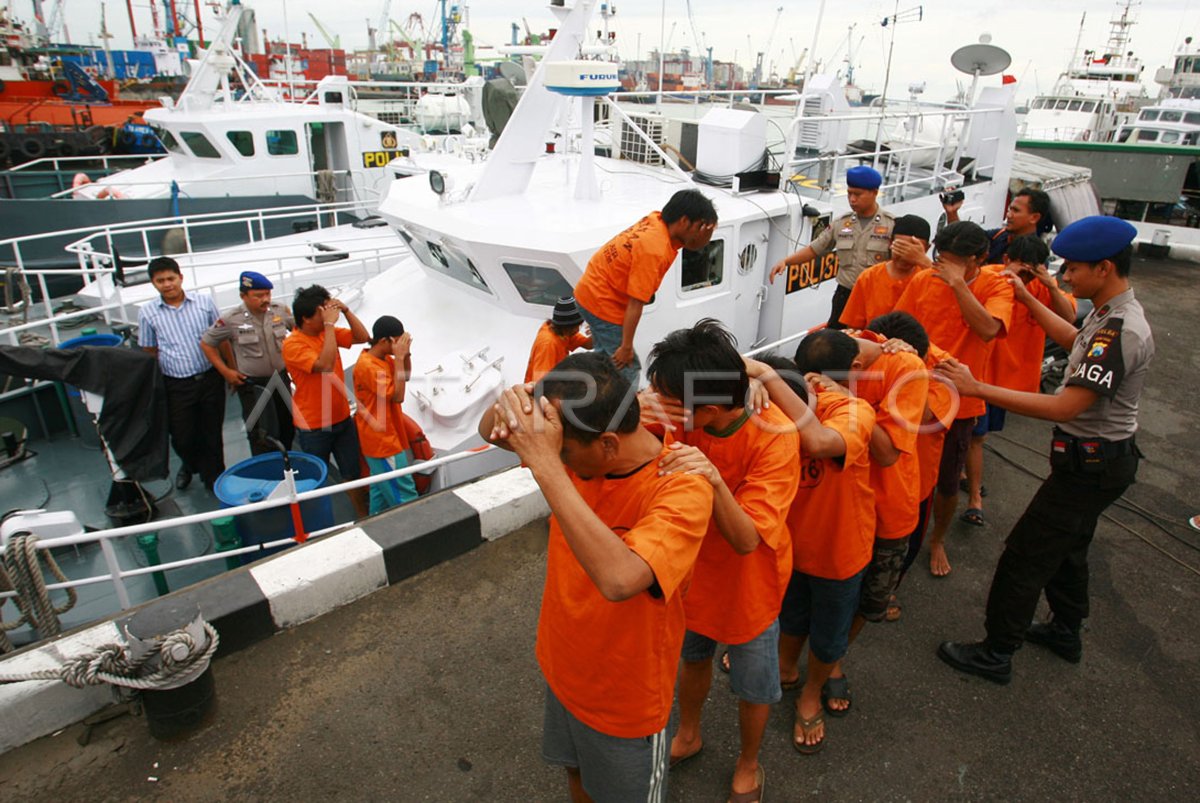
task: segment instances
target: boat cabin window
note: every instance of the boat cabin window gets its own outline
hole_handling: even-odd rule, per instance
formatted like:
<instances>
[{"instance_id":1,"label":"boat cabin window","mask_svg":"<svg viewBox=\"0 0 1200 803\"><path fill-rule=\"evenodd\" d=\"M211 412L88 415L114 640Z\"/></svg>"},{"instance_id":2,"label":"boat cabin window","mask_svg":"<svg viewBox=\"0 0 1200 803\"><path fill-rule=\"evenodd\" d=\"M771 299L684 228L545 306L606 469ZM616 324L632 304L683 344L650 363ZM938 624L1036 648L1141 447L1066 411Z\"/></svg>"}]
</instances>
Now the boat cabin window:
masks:
<instances>
[{"instance_id":1,"label":"boat cabin window","mask_svg":"<svg viewBox=\"0 0 1200 803\"><path fill-rule=\"evenodd\" d=\"M1154 121L1158 119L1159 114L1159 110L1144 109L1141 112L1138 119L1144 121Z\"/></svg>"},{"instance_id":2,"label":"boat cabin window","mask_svg":"<svg viewBox=\"0 0 1200 803\"><path fill-rule=\"evenodd\" d=\"M724 256L724 240L713 240L702 249L697 251L683 250L682 255L681 288L684 293L720 284L723 278Z\"/></svg>"},{"instance_id":3,"label":"boat cabin window","mask_svg":"<svg viewBox=\"0 0 1200 803\"><path fill-rule=\"evenodd\" d=\"M219 152L203 133L191 131L181 131L180 135L184 142L191 150L196 157L203 158L219 159L221 156Z\"/></svg>"},{"instance_id":4,"label":"boat cabin window","mask_svg":"<svg viewBox=\"0 0 1200 803\"><path fill-rule=\"evenodd\" d=\"M1192 132L1185 134L1182 145L1196 145L1198 140L1198 132Z\"/></svg>"},{"instance_id":5,"label":"boat cabin window","mask_svg":"<svg viewBox=\"0 0 1200 803\"><path fill-rule=\"evenodd\" d=\"M1186 112L1184 120L1187 124L1194 125L1200 125L1200 112Z\"/></svg>"},{"instance_id":6,"label":"boat cabin window","mask_svg":"<svg viewBox=\"0 0 1200 803\"><path fill-rule=\"evenodd\" d=\"M1132 130L1128 128L1122 128L1118 133L1116 138L1116 142L1121 143L1127 142L1132 132Z\"/></svg>"},{"instance_id":7,"label":"boat cabin window","mask_svg":"<svg viewBox=\"0 0 1200 803\"><path fill-rule=\"evenodd\" d=\"M502 266L526 303L553 307L559 297L571 295L573 291L571 286L557 269L504 262Z\"/></svg>"},{"instance_id":8,"label":"boat cabin window","mask_svg":"<svg viewBox=\"0 0 1200 803\"><path fill-rule=\"evenodd\" d=\"M1140 142L1150 142L1157 141L1159 132L1155 130L1138 130L1137 135L1137 140Z\"/></svg>"},{"instance_id":9,"label":"boat cabin window","mask_svg":"<svg viewBox=\"0 0 1200 803\"><path fill-rule=\"evenodd\" d=\"M1171 131L1163 131L1159 140L1160 142L1173 144L1178 142L1180 137L1179 132Z\"/></svg>"},{"instance_id":10,"label":"boat cabin window","mask_svg":"<svg viewBox=\"0 0 1200 803\"><path fill-rule=\"evenodd\" d=\"M169 130L156 126L151 126L156 136L167 151L180 154L185 153L176 139Z\"/></svg>"},{"instance_id":11,"label":"boat cabin window","mask_svg":"<svg viewBox=\"0 0 1200 803\"><path fill-rule=\"evenodd\" d=\"M255 155L255 150L252 133L248 131L228 131L226 135L228 139L242 156L247 157L251 157Z\"/></svg>"},{"instance_id":12,"label":"boat cabin window","mask_svg":"<svg viewBox=\"0 0 1200 803\"><path fill-rule=\"evenodd\" d=\"M1058 100L1055 106L1055 110L1066 110L1070 102L1067 100Z\"/></svg>"},{"instance_id":13,"label":"boat cabin window","mask_svg":"<svg viewBox=\"0 0 1200 803\"><path fill-rule=\"evenodd\" d=\"M1159 119L1163 122L1170 122L1177 123L1182 121L1182 111L1172 111L1164 110L1161 114Z\"/></svg>"},{"instance_id":14,"label":"boat cabin window","mask_svg":"<svg viewBox=\"0 0 1200 803\"><path fill-rule=\"evenodd\" d=\"M1093 113L1096 108L1096 103L1093 101L1087 101L1083 103L1082 110L1087 113Z\"/></svg>"},{"instance_id":15,"label":"boat cabin window","mask_svg":"<svg viewBox=\"0 0 1200 803\"><path fill-rule=\"evenodd\" d=\"M1082 106L1082 101L1077 100L1075 101L1071 101L1068 107L1068 111L1080 111Z\"/></svg>"},{"instance_id":16,"label":"boat cabin window","mask_svg":"<svg viewBox=\"0 0 1200 803\"><path fill-rule=\"evenodd\" d=\"M295 155L299 152L296 132L291 130L267 130L266 136L268 155Z\"/></svg>"}]
</instances>

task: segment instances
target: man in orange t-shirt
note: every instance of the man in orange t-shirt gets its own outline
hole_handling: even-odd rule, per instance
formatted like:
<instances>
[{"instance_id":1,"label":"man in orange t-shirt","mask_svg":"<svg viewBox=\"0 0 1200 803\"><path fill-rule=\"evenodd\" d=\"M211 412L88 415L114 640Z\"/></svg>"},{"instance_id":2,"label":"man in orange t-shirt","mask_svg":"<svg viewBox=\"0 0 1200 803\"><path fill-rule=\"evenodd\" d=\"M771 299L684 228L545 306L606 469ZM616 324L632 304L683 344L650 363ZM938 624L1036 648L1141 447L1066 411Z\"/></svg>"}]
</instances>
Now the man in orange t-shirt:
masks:
<instances>
[{"instance_id":1,"label":"man in orange t-shirt","mask_svg":"<svg viewBox=\"0 0 1200 803\"><path fill-rule=\"evenodd\" d=\"M875 411L875 425L870 436L871 477L876 513L876 527L871 561L864 576L861 601L849 636L852 643L867 622L882 622L899 581L909 537L919 520L919 464L916 444L926 410L929 380L924 361L907 346L908 351L893 351L896 347L869 333L855 338L844 332L826 329L811 333L798 344L795 356L796 367L804 374L817 373L848 386L851 393L869 403ZM835 716L844 714L850 707L848 684L840 664L832 673L824 696L827 710Z\"/></svg>"},{"instance_id":2,"label":"man in orange t-shirt","mask_svg":"<svg viewBox=\"0 0 1200 803\"><path fill-rule=\"evenodd\" d=\"M385 474L408 466L411 462L410 447L404 425L401 404L404 400L406 384L411 375L411 336L396 317L384 315L375 321L369 348L362 350L353 370L353 381L357 405L355 419L362 454L371 475ZM415 482L411 474L375 483L369 486L370 514L375 514L418 498Z\"/></svg>"},{"instance_id":3,"label":"man in orange t-shirt","mask_svg":"<svg viewBox=\"0 0 1200 803\"><path fill-rule=\"evenodd\" d=\"M640 363L634 349L634 339L644 306L650 302L680 249L699 250L709 243L717 222L717 213L711 201L697 189L677 191L660 212L651 213L609 241L593 255L575 289L574 294L594 341L596 351L610 356L632 385L639 381Z\"/></svg>"},{"instance_id":4,"label":"man in orange t-shirt","mask_svg":"<svg viewBox=\"0 0 1200 803\"><path fill-rule=\"evenodd\" d=\"M1046 266L1050 248L1033 233L1010 238L1003 265L988 265L984 269L999 273L1013 287L1016 301L1033 298L1069 323L1074 323L1076 308L1073 296L1061 292ZM1015 304L1008 333L994 348L989 373L995 385L1025 392L1039 392L1046 333L1031 313L1027 302ZM989 403L986 415L981 416L973 432L966 462L968 505L961 520L977 526L983 526L983 445L989 433L1002 431L1005 421L1005 409Z\"/></svg>"},{"instance_id":5,"label":"man in orange t-shirt","mask_svg":"<svg viewBox=\"0 0 1200 803\"><path fill-rule=\"evenodd\" d=\"M853 329L865 329L869 320L892 311L911 278L916 274L929 247L930 227L925 219L915 215L905 215L896 219L893 229L890 260L868 267L857 279L840 317L841 325Z\"/></svg>"},{"instance_id":6,"label":"man in orange t-shirt","mask_svg":"<svg viewBox=\"0 0 1200 803\"><path fill-rule=\"evenodd\" d=\"M579 329L584 320L572 295L558 298L550 320L545 321L539 329L532 347L524 381L528 383L537 381L570 353L580 348L591 349L593 344L592 337L580 333Z\"/></svg>"},{"instance_id":7,"label":"man in orange t-shirt","mask_svg":"<svg viewBox=\"0 0 1200 803\"><path fill-rule=\"evenodd\" d=\"M938 260L911 280L897 304L897 309L912 314L923 326L932 342L981 374L986 376L995 339L1005 335L1011 319L1014 291L1001 276L982 269L989 245L987 234L977 224L959 221L946 226L936 236L935 245L939 253ZM979 399L963 398L956 419L947 434L939 468L937 491L933 505L933 528L930 540L930 568L933 576L947 576L951 569L945 549L945 537L956 511L959 483L976 418L985 412L985 404Z\"/></svg>"},{"instance_id":8,"label":"man in orange t-shirt","mask_svg":"<svg viewBox=\"0 0 1200 803\"><path fill-rule=\"evenodd\" d=\"M537 633L537 658L547 684L542 752L548 762L566 767L571 799L665 801L668 748L667 727L674 690L677 665L686 627L683 599L712 511L713 486L701 476L683 473L662 474L658 464L670 453L659 439L639 424L639 407L630 387L606 356L587 353L568 356L540 382L541 398L531 399L521 385L506 391L480 422L479 433L492 443L516 452L538 483L551 509L546 576Z\"/></svg>"},{"instance_id":9,"label":"man in orange t-shirt","mask_svg":"<svg viewBox=\"0 0 1200 803\"><path fill-rule=\"evenodd\" d=\"M871 556L876 526L874 496L870 483L869 447L876 414L867 402L853 397L831 384L827 391L821 377L811 373L812 386L800 375L792 361L778 357L765 357L760 361L748 361L749 374L764 385L769 397L800 430L801 471L799 488L786 518L793 545L792 573L780 613L779 668L782 687L791 689L800 683L798 662L806 640L810 647L803 689L796 701L792 745L803 754L815 753L823 747L825 736L822 695L829 677L848 649L852 624L860 603L862 580Z\"/></svg>"},{"instance_id":10,"label":"man in orange t-shirt","mask_svg":"<svg viewBox=\"0 0 1200 803\"><path fill-rule=\"evenodd\" d=\"M298 290L292 305L296 326L284 341L281 355L294 384L293 413L299 449L329 463L331 455L343 480L357 479L361 473L360 448L355 426L351 419L342 363L338 350L370 339L366 328L341 300L331 298L327 290L318 284ZM347 492L360 518L369 514L366 489L355 489ZM343 314L351 328L339 328L335 324Z\"/></svg>"},{"instance_id":11,"label":"man in orange t-shirt","mask_svg":"<svg viewBox=\"0 0 1200 803\"><path fill-rule=\"evenodd\" d=\"M671 748L671 760L676 763L696 755L702 747L701 714L711 683L717 642L728 645L731 685L739 700L741 748L732 779L733 796L761 791L763 776L758 757L771 706L781 698L777 653L779 611L791 572L791 542L785 517L799 482L798 437L792 422L775 406L758 413L745 406L750 382L732 335L715 320L704 319L691 328L674 331L652 349L647 374L653 392L669 406L682 407L689 415L661 466L664 472L698 474L713 485L713 518L703 542L685 603L687 625L678 690L680 720Z\"/></svg>"}]
</instances>

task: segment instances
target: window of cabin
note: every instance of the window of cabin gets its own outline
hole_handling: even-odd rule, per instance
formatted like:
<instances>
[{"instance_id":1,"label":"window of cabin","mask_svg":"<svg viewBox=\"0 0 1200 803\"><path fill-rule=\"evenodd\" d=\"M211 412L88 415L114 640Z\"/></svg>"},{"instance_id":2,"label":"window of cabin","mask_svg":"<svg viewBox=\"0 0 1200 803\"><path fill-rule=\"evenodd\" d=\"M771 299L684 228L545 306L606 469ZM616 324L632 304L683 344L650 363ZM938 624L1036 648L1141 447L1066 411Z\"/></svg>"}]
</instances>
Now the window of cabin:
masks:
<instances>
[{"instance_id":1,"label":"window of cabin","mask_svg":"<svg viewBox=\"0 0 1200 803\"><path fill-rule=\"evenodd\" d=\"M1138 119L1144 121L1154 121L1158 119L1159 114L1158 110L1145 109L1141 111Z\"/></svg>"},{"instance_id":2,"label":"window of cabin","mask_svg":"<svg viewBox=\"0 0 1200 803\"><path fill-rule=\"evenodd\" d=\"M1082 101L1077 100L1071 101L1068 107L1068 111L1076 112L1081 110L1082 105Z\"/></svg>"},{"instance_id":3,"label":"window of cabin","mask_svg":"<svg viewBox=\"0 0 1200 803\"><path fill-rule=\"evenodd\" d=\"M191 131L181 131L180 136L196 157L203 158L220 159L220 153L203 133Z\"/></svg>"},{"instance_id":4,"label":"window of cabin","mask_svg":"<svg viewBox=\"0 0 1200 803\"><path fill-rule=\"evenodd\" d=\"M721 284L723 276L724 256L724 240L713 240L699 251L682 250L681 288L683 292L689 292Z\"/></svg>"},{"instance_id":5,"label":"window of cabin","mask_svg":"<svg viewBox=\"0 0 1200 803\"><path fill-rule=\"evenodd\" d=\"M1193 125L1200 125L1200 112L1186 112L1183 120L1188 124Z\"/></svg>"},{"instance_id":6,"label":"window of cabin","mask_svg":"<svg viewBox=\"0 0 1200 803\"><path fill-rule=\"evenodd\" d=\"M228 131L226 135L228 139L234 146L241 156L247 157L251 157L255 155L255 150L252 133L248 131Z\"/></svg>"},{"instance_id":7,"label":"window of cabin","mask_svg":"<svg viewBox=\"0 0 1200 803\"><path fill-rule=\"evenodd\" d=\"M298 155L298 141L296 132L292 130L270 130L266 132L267 150L269 155Z\"/></svg>"},{"instance_id":8,"label":"window of cabin","mask_svg":"<svg viewBox=\"0 0 1200 803\"><path fill-rule=\"evenodd\" d=\"M1171 131L1163 131L1159 141L1165 143L1173 144L1178 142L1180 137L1179 132Z\"/></svg>"},{"instance_id":9,"label":"window of cabin","mask_svg":"<svg viewBox=\"0 0 1200 803\"><path fill-rule=\"evenodd\" d=\"M183 149L172 133L167 129L156 126L151 126L156 136L167 151L180 154L184 153Z\"/></svg>"},{"instance_id":10,"label":"window of cabin","mask_svg":"<svg viewBox=\"0 0 1200 803\"><path fill-rule=\"evenodd\" d=\"M559 271L552 268L504 262L502 266L526 303L553 307L559 297L572 295L573 289Z\"/></svg>"},{"instance_id":11,"label":"window of cabin","mask_svg":"<svg viewBox=\"0 0 1200 803\"><path fill-rule=\"evenodd\" d=\"M1096 109L1096 103L1093 101L1087 101L1083 103L1082 110L1087 113L1093 113Z\"/></svg>"},{"instance_id":12,"label":"window of cabin","mask_svg":"<svg viewBox=\"0 0 1200 803\"><path fill-rule=\"evenodd\" d=\"M1137 135L1137 140L1140 142L1152 142L1157 141L1159 131L1153 130L1138 130Z\"/></svg>"}]
</instances>

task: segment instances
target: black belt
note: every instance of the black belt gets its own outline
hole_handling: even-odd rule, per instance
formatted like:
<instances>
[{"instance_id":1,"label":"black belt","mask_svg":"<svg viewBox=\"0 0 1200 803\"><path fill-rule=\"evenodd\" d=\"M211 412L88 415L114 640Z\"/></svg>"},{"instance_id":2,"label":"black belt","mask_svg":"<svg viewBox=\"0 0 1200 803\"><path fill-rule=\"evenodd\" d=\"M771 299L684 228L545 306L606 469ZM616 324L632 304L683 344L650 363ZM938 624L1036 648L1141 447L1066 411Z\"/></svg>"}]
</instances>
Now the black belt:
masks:
<instances>
[{"instance_id":1,"label":"black belt","mask_svg":"<svg viewBox=\"0 0 1200 803\"><path fill-rule=\"evenodd\" d=\"M277 376L281 378L286 383L290 383L290 377L285 368L266 376L247 376L244 381L248 384L252 384L258 386L266 386Z\"/></svg>"},{"instance_id":2,"label":"black belt","mask_svg":"<svg viewBox=\"0 0 1200 803\"><path fill-rule=\"evenodd\" d=\"M1140 455L1136 445L1136 440L1134 436L1120 440L1111 440L1078 436L1067 433L1055 426L1053 433L1053 437L1056 442L1062 442L1077 450L1081 448L1100 448L1106 457L1115 458L1136 454Z\"/></svg>"},{"instance_id":3,"label":"black belt","mask_svg":"<svg viewBox=\"0 0 1200 803\"><path fill-rule=\"evenodd\" d=\"M210 367L209 369L193 375L185 377L178 377L164 376L165 380L178 382L197 381L204 379L216 369Z\"/></svg>"}]
</instances>

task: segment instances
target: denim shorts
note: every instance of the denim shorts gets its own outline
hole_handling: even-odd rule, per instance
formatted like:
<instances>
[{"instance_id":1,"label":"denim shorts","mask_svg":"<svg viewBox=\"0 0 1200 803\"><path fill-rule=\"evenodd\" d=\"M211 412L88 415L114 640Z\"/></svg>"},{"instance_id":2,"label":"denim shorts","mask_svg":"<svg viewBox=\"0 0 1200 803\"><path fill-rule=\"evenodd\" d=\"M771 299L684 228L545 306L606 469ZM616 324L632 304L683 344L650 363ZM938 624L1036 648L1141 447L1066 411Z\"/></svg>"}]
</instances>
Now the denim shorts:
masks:
<instances>
[{"instance_id":1,"label":"denim shorts","mask_svg":"<svg viewBox=\"0 0 1200 803\"><path fill-rule=\"evenodd\" d=\"M778 653L779 622L775 619L768 628L751 640L742 644L726 646L729 657L731 687L738 698L752 704L773 704L781 700ZM683 661L693 663L713 660L717 642L707 637L689 630L685 635L681 656Z\"/></svg>"},{"instance_id":2,"label":"denim shorts","mask_svg":"<svg viewBox=\"0 0 1200 803\"><path fill-rule=\"evenodd\" d=\"M593 350L611 357L620 346L622 342L623 326L606 321L597 317L581 306L580 311L590 331L593 341ZM640 380L641 364L635 351L633 361L619 372L637 389Z\"/></svg>"},{"instance_id":3,"label":"denim shorts","mask_svg":"<svg viewBox=\"0 0 1200 803\"><path fill-rule=\"evenodd\" d=\"M666 800L667 776L670 741L666 729L646 737L624 738L604 734L583 723L562 705L551 689L547 686L544 711L542 754L546 763L580 770L583 787L593 801L617 803L634 800L658 803Z\"/></svg>"},{"instance_id":4,"label":"denim shorts","mask_svg":"<svg viewBox=\"0 0 1200 803\"><path fill-rule=\"evenodd\" d=\"M998 432L1003 430L1006 419L1006 409L1002 407L988 403L985 415L977 417L976 425L972 432L972 437L982 437L992 432Z\"/></svg>"},{"instance_id":5,"label":"denim shorts","mask_svg":"<svg viewBox=\"0 0 1200 803\"><path fill-rule=\"evenodd\" d=\"M352 417L348 417L342 421L325 428L313 430L296 429L299 450L319 458L328 465L331 457L336 461L337 470L343 480L358 479L361 475L361 455L356 426Z\"/></svg>"},{"instance_id":6,"label":"denim shorts","mask_svg":"<svg viewBox=\"0 0 1200 803\"><path fill-rule=\"evenodd\" d=\"M810 651L821 663L832 664L841 659L848 649L851 624L860 604L862 582L866 568L844 580L833 580L816 577L799 572L793 572L784 599L779 621L781 632L790 636L808 637Z\"/></svg>"},{"instance_id":7,"label":"denim shorts","mask_svg":"<svg viewBox=\"0 0 1200 803\"><path fill-rule=\"evenodd\" d=\"M883 622L892 595L898 587L903 573L904 563L908 550L909 536L895 539L875 539L873 548L872 557L863 580L859 613L866 621Z\"/></svg>"}]
</instances>

